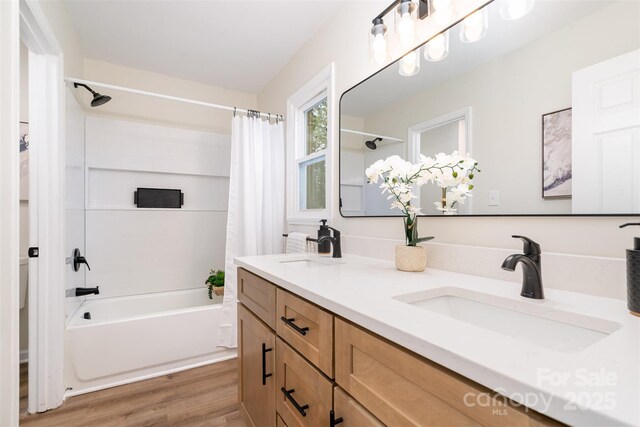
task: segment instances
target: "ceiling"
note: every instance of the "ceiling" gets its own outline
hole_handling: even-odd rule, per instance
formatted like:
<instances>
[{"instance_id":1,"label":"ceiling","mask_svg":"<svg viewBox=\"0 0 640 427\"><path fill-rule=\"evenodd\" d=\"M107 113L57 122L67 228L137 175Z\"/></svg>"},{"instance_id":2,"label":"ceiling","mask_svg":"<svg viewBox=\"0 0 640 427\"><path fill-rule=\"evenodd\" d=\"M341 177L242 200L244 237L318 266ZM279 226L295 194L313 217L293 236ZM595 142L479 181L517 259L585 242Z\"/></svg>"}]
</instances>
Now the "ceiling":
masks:
<instances>
[{"instance_id":1,"label":"ceiling","mask_svg":"<svg viewBox=\"0 0 640 427\"><path fill-rule=\"evenodd\" d=\"M63 0L81 42L84 57L221 87L256 94L284 67L295 53L322 25L341 4L339 0L198 0Z\"/></svg>"}]
</instances>

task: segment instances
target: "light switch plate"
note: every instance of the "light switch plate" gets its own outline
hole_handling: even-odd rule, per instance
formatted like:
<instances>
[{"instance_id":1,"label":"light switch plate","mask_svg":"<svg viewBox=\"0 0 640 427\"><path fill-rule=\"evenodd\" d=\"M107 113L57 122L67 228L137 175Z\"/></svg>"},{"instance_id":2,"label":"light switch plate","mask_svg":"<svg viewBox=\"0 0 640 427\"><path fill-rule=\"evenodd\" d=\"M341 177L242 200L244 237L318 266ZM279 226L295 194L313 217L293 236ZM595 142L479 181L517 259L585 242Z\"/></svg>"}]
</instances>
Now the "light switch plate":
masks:
<instances>
[{"instance_id":1,"label":"light switch plate","mask_svg":"<svg viewBox=\"0 0 640 427\"><path fill-rule=\"evenodd\" d=\"M497 190L493 190L489 191L489 198L488 205L491 206L499 206L500 202L499 201L499 191Z\"/></svg>"}]
</instances>

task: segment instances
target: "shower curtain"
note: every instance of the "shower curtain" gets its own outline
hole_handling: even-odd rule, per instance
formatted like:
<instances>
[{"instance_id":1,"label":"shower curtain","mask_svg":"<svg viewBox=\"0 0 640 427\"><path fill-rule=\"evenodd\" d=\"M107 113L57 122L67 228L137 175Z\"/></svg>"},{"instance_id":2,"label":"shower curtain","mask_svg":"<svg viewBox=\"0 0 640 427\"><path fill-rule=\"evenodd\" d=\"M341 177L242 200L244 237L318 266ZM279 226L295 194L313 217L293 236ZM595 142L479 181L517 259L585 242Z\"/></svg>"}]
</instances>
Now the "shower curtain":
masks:
<instances>
[{"instance_id":1,"label":"shower curtain","mask_svg":"<svg viewBox=\"0 0 640 427\"><path fill-rule=\"evenodd\" d=\"M232 119L232 139L225 263L225 288L221 326L218 338L218 346L237 347L237 271L233 261L235 257L278 253L282 253L285 212L285 179L284 126L282 122L271 124L266 120L237 116Z\"/></svg>"}]
</instances>

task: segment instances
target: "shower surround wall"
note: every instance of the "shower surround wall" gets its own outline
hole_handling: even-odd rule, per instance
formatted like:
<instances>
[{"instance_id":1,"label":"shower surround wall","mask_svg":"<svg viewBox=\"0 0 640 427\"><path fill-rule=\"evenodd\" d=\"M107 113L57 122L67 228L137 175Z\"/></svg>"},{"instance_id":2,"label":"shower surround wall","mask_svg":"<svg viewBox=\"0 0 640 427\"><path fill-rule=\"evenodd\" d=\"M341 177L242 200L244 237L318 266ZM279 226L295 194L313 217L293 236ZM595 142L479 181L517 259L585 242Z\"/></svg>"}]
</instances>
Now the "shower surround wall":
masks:
<instances>
[{"instance_id":1,"label":"shower surround wall","mask_svg":"<svg viewBox=\"0 0 640 427\"><path fill-rule=\"evenodd\" d=\"M210 268L223 268L224 256L230 160L230 137L226 135L90 116L86 121L86 200L87 244L86 255L92 269L87 272L87 286L100 285L100 295L90 298L105 298L203 287ZM133 192L138 187L181 189L184 194L184 206L180 209L139 209L134 205Z\"/></svg>"}]
</instances>

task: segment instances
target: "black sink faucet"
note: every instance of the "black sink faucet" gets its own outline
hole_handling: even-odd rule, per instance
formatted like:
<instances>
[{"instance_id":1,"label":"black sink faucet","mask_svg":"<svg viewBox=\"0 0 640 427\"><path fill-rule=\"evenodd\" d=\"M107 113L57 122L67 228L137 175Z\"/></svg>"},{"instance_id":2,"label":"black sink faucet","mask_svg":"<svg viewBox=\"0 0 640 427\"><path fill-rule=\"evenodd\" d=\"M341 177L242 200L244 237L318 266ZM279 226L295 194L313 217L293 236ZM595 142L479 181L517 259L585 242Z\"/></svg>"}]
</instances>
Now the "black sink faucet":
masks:
<instances>
[{"instance_id":1,"label":"black sink faucet","mask_svg":"<svg viewBox=\"0 0 640 427\"><path fill-rule=\"evenodd\" d=\"M318 244L327 241L331 242L332 248L332 258L342 258L341 247L341 233L336 229L332 227L327 227L333 231L333 236L323 236L318 239Z\"/></svg>"},{"instance_id":2,"label":"black sink faucet","mask_svg":"<svg viewBox=\"0 0 640 427\"><path fill-rule=\"evenodd\" d=\"M517 264L522 262L523 276L523 282L521 296L534 299L544 299L541 268L541 249L539 244L524 236L514 235L511 237L521 239L524 243L524 253L511 255L506 258L502 265L502 269L509 271L514 271Z\"/></svg>"}]
</instances>

